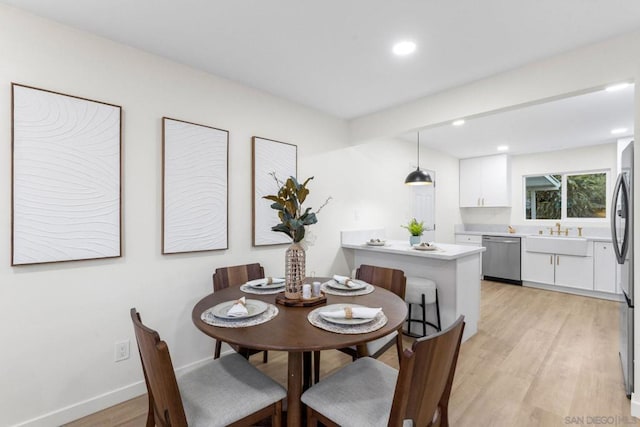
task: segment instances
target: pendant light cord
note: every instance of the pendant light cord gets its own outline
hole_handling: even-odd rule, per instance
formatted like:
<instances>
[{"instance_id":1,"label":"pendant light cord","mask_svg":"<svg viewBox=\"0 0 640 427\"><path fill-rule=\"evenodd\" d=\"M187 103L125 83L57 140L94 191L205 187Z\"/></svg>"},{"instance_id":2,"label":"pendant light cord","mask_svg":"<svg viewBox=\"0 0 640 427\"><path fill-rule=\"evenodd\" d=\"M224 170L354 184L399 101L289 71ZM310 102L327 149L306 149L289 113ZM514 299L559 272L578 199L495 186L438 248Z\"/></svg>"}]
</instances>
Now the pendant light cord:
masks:
<instances>
[{"instance_id":1,"label":"pendant light cord","mask_svg":"<svg viewBox=\"0 0 640 427\"><path fill-rule=\"evenodd\" d=\"M420 169L419 167L420 151L419 153L420 147L420 139L419 132L418 130L417 139L417 167L418 171Z\"/></svg>"}]
</instances>

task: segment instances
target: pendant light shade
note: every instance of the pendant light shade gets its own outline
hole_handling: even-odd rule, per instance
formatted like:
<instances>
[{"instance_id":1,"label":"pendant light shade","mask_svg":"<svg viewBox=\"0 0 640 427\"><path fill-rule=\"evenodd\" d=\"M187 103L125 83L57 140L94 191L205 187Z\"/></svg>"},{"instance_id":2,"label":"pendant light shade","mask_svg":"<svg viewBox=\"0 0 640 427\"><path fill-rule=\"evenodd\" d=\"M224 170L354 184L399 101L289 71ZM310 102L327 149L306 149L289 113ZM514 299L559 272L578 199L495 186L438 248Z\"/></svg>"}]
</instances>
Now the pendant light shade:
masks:
<instances>
[{"instance_id":1,"label":"pendant light shade","mask_svg":"<svg viewBox=\"0 0 640 427\"><path fill-rule=\"evenodd\" d=\"M420 144L420 137L418 131L417 146L417 166L416 170L409 173L405 180L405 184L410 185L432 185L433 183L431 176L426 172L420 169L419 164L420 156L419 152Z\"/></svg>"},{"instance_id":2,"label":"pendant light shade","mask_svg":"<svg viewBox=\"0 0 640 427\"><path fill-rule=\"evenodd\" d=\"M419 169L414 170L407 176L405 180L405 184L410 185L432 185L432 179L430 175L424 171Z\"/></svg>"}]
</instances>

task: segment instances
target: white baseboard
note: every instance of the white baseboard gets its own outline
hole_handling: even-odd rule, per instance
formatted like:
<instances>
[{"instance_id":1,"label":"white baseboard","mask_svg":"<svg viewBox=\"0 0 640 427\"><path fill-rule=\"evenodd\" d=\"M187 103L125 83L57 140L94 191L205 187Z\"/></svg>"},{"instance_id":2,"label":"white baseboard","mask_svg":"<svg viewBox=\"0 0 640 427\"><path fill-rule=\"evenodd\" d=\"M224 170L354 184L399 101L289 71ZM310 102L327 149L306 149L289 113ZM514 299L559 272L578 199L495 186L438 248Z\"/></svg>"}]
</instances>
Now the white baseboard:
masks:
<instances>
[{"instance_id":1,"label":"white baseboard","mask_svg":"<svg viewBox=\"0 0 640 427\"><path fill-rule=\"evenodd\" d=\"M623 301L621 295L598 291L585 290L577 288L573 288L556 285L550 285L538 283L533 282L523 281L523 286L528 287L552 291L560 292L577 295L595 298L621 302Z\"/></svg>"},{"instance_id":2,"label":"white baseboard","mask_svg":"<svg viewBox=\"0 0 640 427\"><path fill-rule=\"evenodd\" d=\"M136 382L91 398L16 424L11 427L49 427L62 425L126 401L147 393L145 381L138 381ZM211 360L212 356L175 369L178 376L198 367Z\"/></svg>"},{"instance_id":3,"label":"white baseboard","mask_svg":"<svg viewBox=\"0 0 640 427\"><path fill-rule=\"evenodd\" d=\"M14 425L13 427L44 427L59 426L115 405L146 393L146 387L144 381L138 381L138 382L119 388L91 398L56 410Z\"/></svg>"}]
</instances>

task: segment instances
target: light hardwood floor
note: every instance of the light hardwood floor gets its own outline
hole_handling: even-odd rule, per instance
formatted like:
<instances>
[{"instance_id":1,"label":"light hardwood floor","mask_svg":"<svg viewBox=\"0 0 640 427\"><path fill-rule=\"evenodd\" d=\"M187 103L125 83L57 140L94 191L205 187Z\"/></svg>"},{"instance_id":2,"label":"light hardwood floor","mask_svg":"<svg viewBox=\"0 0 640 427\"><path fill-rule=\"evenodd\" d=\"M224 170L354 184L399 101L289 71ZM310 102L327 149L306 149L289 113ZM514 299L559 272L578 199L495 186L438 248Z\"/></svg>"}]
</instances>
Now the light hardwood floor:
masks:
<instances>
[{"instance_id":1,"label":"light hardwood floor","mask_svg":"<svg viewBox=\"0 0 640 427\"><path fill-rule=\"evenodd\" d=\"M618 351L618 303L614 302L498 283L486 281L482 282L481 315L478 334L462 345L449 408L451 426L555 426L603 424L616 425L640 425L640 421L630 417L630 403L624 393ZM145 426L147 398L143 396L89 416L67 425L75 427L96 426ZM282 384L286 384L286 353L269 352L269 364L261 364L261 356L254 356L251 362ZM324 351L322 355L322 377L350 361L349 357L336 351ZM397 358L393 347L380 358L386 363L397 368ZM405 345L410 347L412 340L405 337Z\"/></svg>"}]
</instances>

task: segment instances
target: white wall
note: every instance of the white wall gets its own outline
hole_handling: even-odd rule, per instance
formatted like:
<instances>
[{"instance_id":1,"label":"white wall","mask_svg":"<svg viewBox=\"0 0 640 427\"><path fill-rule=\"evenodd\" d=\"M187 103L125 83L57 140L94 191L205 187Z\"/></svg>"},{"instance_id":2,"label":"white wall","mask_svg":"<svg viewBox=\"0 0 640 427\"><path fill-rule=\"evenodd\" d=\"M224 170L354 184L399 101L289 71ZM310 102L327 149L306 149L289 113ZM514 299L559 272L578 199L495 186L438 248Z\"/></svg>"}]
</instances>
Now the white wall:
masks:
<instances>
[{"instance_id":1,"label":"white wall","mask_svg":"<svg viewBox=\"0 0 640 427\"><path fill-rule=\"evenodd\" d=\"M196 330L191 321L191 309L196 301L211 291L211 272L217 266L259 261L270 274L282 274L284 267L284 246L255 249L251 247L251 136L258 135L299 145L300 175L307 175L312 168L317 180L310 186L314 198L333 192L333 187L341 185L325 165L312 166L307 159L319 155L331 162L346 145L347 127L345 122L188 67L0 6L0 51L3 55L0 70L0 161L0 230L0 344L0 426L16 424L56 411L63 411L33 424L54 425L141 391L143 387L128 387L142 378L128 309L135 306L169 343L176 368L212 356L212 340ZM11 86L11 81L121 105L123 109L123 193L124 255L121 259L10 267L11 187ZM161 116L167 116L230 130L229 175L229 251L164 256L160 255L161 191ZM321 216L319 228L328 230L329 239L320 239L310 256L318 274L331 272L332 264L324 262L323 257L336 258L340 226ZM131 338L131 359L114 364L114 342ZM327 212L339 210L337 202L327 208ZM88 404L67 410L63 409L90 400Z\"/></svg>"},{"instance_id":2,"label":"white wall","mask_svg":"<svg viewBox=\"0 0 640 427\"><path fill-rule=\"evenodd\" d=\"M269 275L283 274L285 246L251 248L251 136L255 135L298 144L299 177L316 176L310 185L309 206L318 207L329 195L334 198L319 215L319 223L312 226L306 268L317 275L348 272L345 256L339 245L339 230L373 225L387 228L389 237L407 238L400 226L411 214L411 191L402 181L415 166L415 147L407 142L389 139L349 147L347 123L238 84L1 5L0 10L0 51L3 55L0 71L0 135L4 143L0 145L0 237L0 344L0 425L58 425L144 392L144 386L128 310L135 306L169 344L176 369L212 356L213 341L196 330L191 321L191 310L195 302L211 291L211 274L215 267L261 261ZM123 106L123 258L10 268L11 189L11 89L11 81ZM229 249L225 251L161 256L161 116L167 116L229 130ZM439 240L449 240L459 216L449 214L457 209L457 160L438 152L423 149L421 165L437 172L436 219ZM114 342L131 339L131 359L114 364Z\"/></svg>"},{"instance_id":3,"label":"white wall","mask_svg":"<svg viewBox=\"0 0 640 427\"><path fill-rule=\"evenodd\" d=\"M523 176L550 173L575 172L601 170L607 170L609 174L607 193L607 200L610 200L617 173L617 143L611 143L594 146L525 155L511 156L511 208L460 208L463 224L482 224L539 225L544 228L556 222L555 220L539 221L525 221L524 214ZM596 227L609 228L608 218L602 220L578 221L567 220L562 222L564 227Z\"/></svg>"},{"instance_id":4,"label":"white wall","mask_svg":"<svg viewBox=\"0 0 640 427\"><path fill-rule=\"evenodd\" d=\"M408 239L409 234L402 227L412 216L412 196L411 187L404 185L404 179L416 166L415 144L403 140L388 138L357 145L339 152L326 152L306 159L317 167L322 169L327 163L331 165L332 177L342 183L341 187L318 191L323 194L331 192L335 200L336 209L327 209L326 215L337 216L331 223L342 224L343 229L368 228L385 227L386 237L392 239ZM458 212L458 159L438 151L422 148L420 162L421 168L435 171L436 181L435 193L436 205L435 221L436 227L435 240L442 242L453 242L453 226L461 221ZM312 229L312 233L318 233L323 229L321 225ZM320 214L324 218L325 212Z\"/></svg>"}]
</instances>

